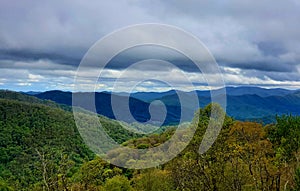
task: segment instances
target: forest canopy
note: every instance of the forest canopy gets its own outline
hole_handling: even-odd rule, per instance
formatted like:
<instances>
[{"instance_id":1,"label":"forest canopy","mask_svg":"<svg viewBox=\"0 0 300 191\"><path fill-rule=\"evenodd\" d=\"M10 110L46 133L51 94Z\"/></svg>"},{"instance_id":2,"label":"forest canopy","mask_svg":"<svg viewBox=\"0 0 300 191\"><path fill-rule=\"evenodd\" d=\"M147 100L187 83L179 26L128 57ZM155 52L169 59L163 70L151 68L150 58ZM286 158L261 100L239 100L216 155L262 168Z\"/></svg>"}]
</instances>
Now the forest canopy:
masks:
<instances>
[{"instance_id":1,"label":"forest canopy","mask_svg":"<svg viewBox=\"0 0 300 191\"><path fill-rule=\"evenodd\" d=\"M53 103L49 104L25 98L20 99L15 97L1 97L0 103L0 190L119 190L143 190L147 191L190 190L223 190L227 189L234 190L300 190L299 150L300 144L300 117L289 115L276 116L276 123L264 125L256 122L246 122L238 121L226 115L224 123L218 138L210 149L205 154L199 154L198 150L207 126L210 114L211 104L196 112L196 119L189 125L197 130L190 143L177 157L165 164L150 169L136 170L121 168L108 163L97 156L85 145L78 132L71 112ZM104 125L106 131L119 143L127 147L142 149L157 146L163 143L171 137L176 129L175 127L170 127L146 136L124 129L116 121L100 116L100 120Z\"/></svg>"}]
</instances>

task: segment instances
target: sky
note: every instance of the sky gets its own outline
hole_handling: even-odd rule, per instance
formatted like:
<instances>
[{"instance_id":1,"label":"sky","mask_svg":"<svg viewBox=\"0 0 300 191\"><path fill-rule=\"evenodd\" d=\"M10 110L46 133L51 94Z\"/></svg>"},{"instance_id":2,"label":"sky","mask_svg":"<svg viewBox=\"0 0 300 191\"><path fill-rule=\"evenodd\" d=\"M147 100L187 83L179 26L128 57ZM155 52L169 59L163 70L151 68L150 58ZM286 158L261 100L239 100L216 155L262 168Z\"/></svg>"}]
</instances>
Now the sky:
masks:
<instances>
[{"instance_id":1,"label":"sky","mask_svg":"<svg viewBox=\"0 0 300 191\"><path fill-rule=\"evenodd\" d=\"M220 68L226 86L256 86L268 88L300 89L300 0L281 0L273 1L269 0L255 1L246 0L242 1L236 0L227 1L223 0L207 1L190 0L186 1L150 0L117 0L108 1L62 0L42 1L26 0L22 1L12 0L1 0L0 5L0 88L21 91L44 91L56 89L67 91L72 91L74 87L74 80L79 63L90 47L100 39L114 31L132 25L147 23L155 23L171 25L182 29L192 34L202 42L215 58ZM147 47L135 48L117 56L103 72L103 76L95 86L87 77L94 74L98 66L94 65L85 68L86 83L96 87L97 91L160 91L165 91L169 89L178 89L186 91L209 88L200 70L195 72L193 64L182 57L178 59L171 58L176 54L160 47ZM147 58L152 56L162 59L169 58L176 60L176 67L162 67L154 63L145 68L137 67L124 71L126 63L136 61L136 57ZM187 84L181 79L182 73L190 80L191 84ZM114 84L117 78L118 86ZM159 76L160 81L154 79ZM151 80L140 81L147 78ZM168 81L172 86L166 85ZM157 38L161 38L158 33Z\"/></svg>"}]
</instances>

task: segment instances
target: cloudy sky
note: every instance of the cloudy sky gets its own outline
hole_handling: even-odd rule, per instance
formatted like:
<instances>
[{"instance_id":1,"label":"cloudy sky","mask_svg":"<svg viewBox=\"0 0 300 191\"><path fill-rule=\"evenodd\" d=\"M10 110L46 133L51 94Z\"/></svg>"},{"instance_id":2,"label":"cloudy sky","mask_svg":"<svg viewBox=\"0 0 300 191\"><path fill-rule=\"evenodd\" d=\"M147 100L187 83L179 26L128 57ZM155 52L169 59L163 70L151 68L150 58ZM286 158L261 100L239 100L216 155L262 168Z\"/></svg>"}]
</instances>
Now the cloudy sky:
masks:
<instances>
[{"instance_id":1,"label":"cloudy sky","mask_svg":"<svg viewBox=\"0 0 300 191\"><path fill-rule=\"evenodd\" d=\"M249 1L231 0L199 1L195 0L185 1L145 0L146 1L132 0L104 1L66 0L39 1L29 0L22 1L10 0L1 0L0 5L0 85L1 89L9 89L21 91L42 91L55 89L68 90L73 90L77 68L82 58L91 46L106 35L116 30L130 25L146 23L156 23L172 25L180 28L192 34L202 41L215 58L220 67L226 86L252 85L270 88L277 87L292 89L300 89L300 0L277 0ZM143 47L138 50L128 50L129 54L124 53L116 59L104 70L103 75L96 86L98 91L129 91L140 79L155 79L158 75L161 82L150 80L142 82L135 87L137 91L163 91L169 88L187 90L207 88L205 81L200 71L195 71L191 63L184 59L175 59L179 68L160 67L157 63L141 69L137 67L130 69L124 74L124 63L136 61L136 57L147 54L146 59L152 56L162 58L175 56L167 50L162 50L158 47ZM92 65L85 70L86 76L93 75L98 66ZM183 72L194 86L186 85L181 77ZM118 88L114 89L114 83L117 78L119 82ZM167 87L165 82L172 82L172 87ZM85 83L91 83L87 77ZM157 38L161 38L158 33Z\"/></svg>"}]
</instances>

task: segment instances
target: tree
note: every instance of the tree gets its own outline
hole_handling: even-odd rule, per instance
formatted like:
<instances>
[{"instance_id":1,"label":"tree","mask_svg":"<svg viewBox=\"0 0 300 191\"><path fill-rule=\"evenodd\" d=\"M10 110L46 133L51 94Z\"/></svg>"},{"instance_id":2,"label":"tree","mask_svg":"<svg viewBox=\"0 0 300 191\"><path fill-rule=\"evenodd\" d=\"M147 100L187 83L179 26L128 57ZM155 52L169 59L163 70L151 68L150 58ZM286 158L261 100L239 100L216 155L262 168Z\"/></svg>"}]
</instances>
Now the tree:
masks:
<instances>
[{"instance_id":1,"label":"tree","mask_svg":"<svg viewBox=\"0 0 300 191\"><path fill-rule=\"evenodd\" d=\"M176 188L179 190L187 189L188 190L210 190L214 191L219 190L224 190L226 179L224 170L227 163L227 158L228 146L225 144L228 137L228 133L233 122L232 118L228 117L220 106L213 103L196 112L195 117L191 125L191 128L196 128L194 136L187 148L181 154L181 156L169 163L168 168L170 170L175 183ZM199 154L199 147L203 140L205 132L206 134L207 140L215 138L216 133L220 133L210 149L206 152L202 154ZM210 122L212 127L220 124L224 115L225 115L224 123L222 124L222 128L220 132L216 129L211 129L207 134L207 127ZM215 109L215 115L212 117L212 109Z\"/></svg>"},{"instance_id":2,"label":"tree","mask_svg":"<svg viewBox=\"0 0 300 191\"><path fill-rule=\"evenodd\" d=\"M117 175L121 175L122 174L122 170L118 168L110 166L111 165L98 157L94 158L96 159L87 162L83 164L79 170L74 176L73 178L75 183L79 183L80 187L85 190L94 189L103 185L106 179L112 178L113 177Z\"/></svg>"},{"instance_id":3,"label":"tree","mask_svg":"<svg viewBox=\"0 0 300 191\"><path fill-rule=\"evenodd\" d=\"M144 171L140 174L136 174L136 175L133 180L134 184L134 188L141 191L173 191L174 189L173 181L172 180L170 174L167 170L153 169L148 169L146 170L142 170Z\"/></svg>"},{"instance_id":4,"label":"tree","mask_svg":"<svg viewBox=\"0 0 300 191\"><path fill-rule=\"evenodd\" d=\"M300 190L300 168L297 168L295 172L295 176L294 179L295 183L294 190L296 191Z\"/></svg>"},{"instance_id":5,"label":"tree","mask_svg":"<svg viewBox=\"0 0 300 191\"><path fill-rule=\"evenodd\" d=\"M268 140L266 136L266 132L262 125L257 123L251 122L236 122L232 127L230 131L230 138L228 142L232 151L231 150L230 156L234 158L239 158L241 162L240 165L241 166L246 163L250 177L252 177L252 184L255 189L264 190L277 190L281 187L277 180L280 179L280 175L278 173L274 164L274 151L272 147L272 143Z\"/></svg>"},{"instance_id":6,"label":"tree","mask_svg":"<svg viewBox=\"0 0 300 191\"><path fill-rule=\"evenodd\" d=\"M0 179L0 191L13 191L14 189L7 184L4 180Z\"/></svg>"},{"instance_id":7,"label":"tree","mask_svg":"<svg viewBox=\"0 0 300 191\"><path fill-rule=\"evenodd\" d=\"M298 173L296 169L298 169L300 164L300 116L284 115L281 116L276 116L276 123L273 125L268 125L267 131L269 140L273 143L273 146L276 154L275 157L277 165L278 170L281 174L280 181L284 188L285 189L289 187L292 188L294 185L297 186L297 179Z\"/></svg>"},{"instance_id":8,"label":"tree","mask_svg":"<svg viewBox=\"0 0 300 191\"><path fill-rule=\"evenodd\" d=\"M118 175L108 179L107 179L103 187L103 191L128 191L132 190L132 188L129 181L125 176Z\"/></svg>"}]
</instances>

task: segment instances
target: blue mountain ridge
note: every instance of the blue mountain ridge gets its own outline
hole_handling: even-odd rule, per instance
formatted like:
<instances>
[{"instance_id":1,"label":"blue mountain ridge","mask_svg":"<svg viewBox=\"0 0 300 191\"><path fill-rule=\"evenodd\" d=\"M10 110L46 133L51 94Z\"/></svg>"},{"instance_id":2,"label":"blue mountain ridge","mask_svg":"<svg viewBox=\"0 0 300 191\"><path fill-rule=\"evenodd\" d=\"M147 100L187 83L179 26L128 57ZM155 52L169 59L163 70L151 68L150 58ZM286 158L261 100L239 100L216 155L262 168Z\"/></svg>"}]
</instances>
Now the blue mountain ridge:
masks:
<instances>
[{"instance_id":1,"label":"blue mountain ridge","mask_svg":"<svg viewBox=\"0 0 300 191\"><path fill-rule=\"evenodd\" d=\"M300 90L272 89L267 89L256 87L226 87L227 105L226 110L227 114L239 120L246 120L266 122L272 122L275 118L276 115L287 114L300 115ZM112 119L117 119L113 111L111 102L112 98L116 101L117 109L121 111L127 108L129 99L129 108L134 120L126 114L121 116L121 120L129 123L135 120L142 123L148 121L150 118L149 107L151 103L156 100L159 100L164 103L167 112L165 120L160 122L166 125L177 124L180 122L182 108L186 114L183 117L182 121L190 121L193 117L194 112L198 109L197 105L188 104L181 107L178 95L176 90L172 90L165 92L137 92L129 94L127 93L100 92L95 92L95 98L96 112ZM55 90L32 95L41 99L51 100L61 104L72 105L72 93ZM202 91L198 90L194 92L184 92L180 91L180 95L183 95L183 99L188 100L190 99L192 93L196 93L198 97L200 107L203 107L211 102L210 91ZM82 103L78 103L78 106L87 109L85 96L94 93L82 92L78 92L74 93L82 97ZM153 104L150 106L160 113L161 110L161 106ZM150 119L154 123L159 123L161 119L155 117ZM221 91L219 90L214 90L218 96ZM159 113L156 117L163 114Z\"/></svg>"}]
</instances>

